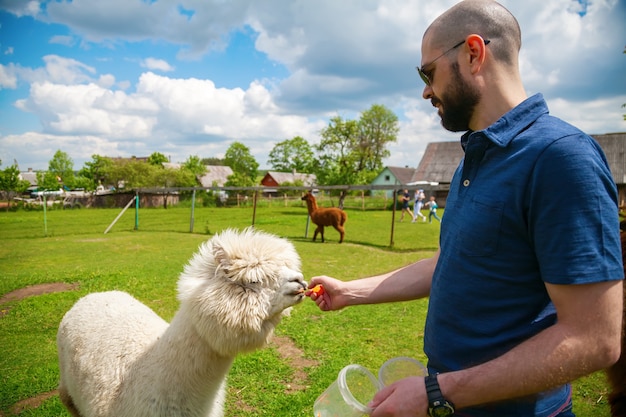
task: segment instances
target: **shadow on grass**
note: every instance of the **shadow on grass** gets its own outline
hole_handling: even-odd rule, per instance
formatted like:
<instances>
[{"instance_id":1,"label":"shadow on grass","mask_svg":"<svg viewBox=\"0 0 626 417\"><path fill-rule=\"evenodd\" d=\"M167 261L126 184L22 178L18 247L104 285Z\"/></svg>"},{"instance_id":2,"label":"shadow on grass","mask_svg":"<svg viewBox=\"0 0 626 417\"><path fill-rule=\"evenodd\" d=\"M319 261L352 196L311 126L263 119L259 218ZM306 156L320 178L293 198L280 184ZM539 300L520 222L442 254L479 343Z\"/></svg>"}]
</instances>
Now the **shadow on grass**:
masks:
<instances>
[{"instance_id":1,"label":"shadow on grass","mask_svg":"<svg viewBox=\"0 0 626 417\"><path fill-rule=\"evenodd\" d=\"M350 240L347 239L341 244L335 239L326 239L323 244L319 236L315 242L312 241L312 237L304 237L284 236L292 241L302 242L305 243L322 244L351 245L369 247L389 252L400 253L427 252L435 252L439 247L425 247L403 248L397 248L386 245L378 244L366 241Z\"/></svg>"}]
</instances>

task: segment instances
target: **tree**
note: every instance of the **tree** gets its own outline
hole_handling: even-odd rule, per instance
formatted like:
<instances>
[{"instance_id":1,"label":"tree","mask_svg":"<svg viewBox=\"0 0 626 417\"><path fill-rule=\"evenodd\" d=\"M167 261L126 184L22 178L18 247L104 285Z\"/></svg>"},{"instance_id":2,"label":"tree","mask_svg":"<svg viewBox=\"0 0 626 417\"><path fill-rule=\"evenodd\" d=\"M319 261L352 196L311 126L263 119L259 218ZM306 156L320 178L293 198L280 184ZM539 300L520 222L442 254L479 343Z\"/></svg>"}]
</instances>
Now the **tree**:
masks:
<instances>
[{"instance_id":1,"label":"tree","mask_svg":"<svg viewBox=\"0 0 626 417\"><path fill-rule=\"evenodd\" d=\"M9 209L11 200L14 194L21 194L27 190L30 185L28 181L20 179L20 173L17 165L11 165L0 172L0 191L6 192L7 206L7 212Z\"/></svg>"},{"instance_id":2,"label":"tree","mask_svg":"<svg viewBox=\"0 0 626 417\"><path fill-rule=\"evenodd\" d=\"M225 164L233 170L233 175L229 176L228 181L225 185L234 186L254 186L256 183L257 172L259 164L257 162L250 152L250 148L239 142L235 142L230 145L225 154L224 160Z\"/></svg>"},{"instance_id":3,"label":"tree","mask_svg":"<svg viewBox=\"0 0 626 417\"><path fill-rule=\"evenodd\" d=\"M211 166L224 166L226 165L223 159L215 157L211 157L209 158L203 158L201 161L202 164L206 166L208 165Z\"/></svg>"},{"instance_id":4,"label":"tree","mask_svg":"<svg viewBox=\"0 0 626 417\"><path fill-rule=\"evenodd\" d=\"M319 163L316 173L319 183L325 185L333 185L358 184L359 172L355 170L356 166L355 159L356 156L354 150L358 142L358 123L353 120L343 120L339 115L332 118L327 127L321 131L322 140L316 147ZM340 194L339 207L342 208L346 193L343 190Z\"/></svg>"},{"instance_id":5,"label":"tree","mask_svg":"<svg viewBox=\"0 0 626 417\"><path fill-rule=\"evenodd\" d=\"M153 187L164 182L163 178L157 178L159 173L167 171L157 166L134 159L116 159L114 161L110 179L114 185L118 188L133 189L131 188Z\"/></svg>"},{"instance_id":6,"label":"tree","mask_svg":"<svg viewBox=\"0 0 626 417\"><path fill-rule=\"evenodd\" d=\"M367 172L369 177L366 181L368 184L383 168L383 159L389 157L390 153L387 147L388 144L396 141L399 129L397 116L391 111L384 106L375 104L368 110L362 113L359 122L359 140L357 148L355 150L358 155L357 170Z\"/></svg>"},{"instance_id":7,"label":"tree","mask_svg":"<svg viewBox=\"0 0 626 417\"><path fill-rule=\"evenodd\" d=\"M59 175L58 177L54 172L48 171L46 172L37 172L36 176L37 178L37 187L38 191L58 191L62 186Z\"/></svg>"},{"instance_id":8,"label":"tree","mask_svg":"<svg viewBox=\"0 0 626 417\"><path fill-rule=\"evenodd\" d=\"M162 169L152 165L152 170L150 173L152 177L150 182L152 186L157 186L166 188L173 187L192 187L197 185L196 175L191 171L182 166L180 169Z\"/></svg>"},{"instance_id":9,"label":"tree","mask_svg":"<svg viewBox=\"0 0 626 417\"><path fill-rule=\"evenodd\" d=\"M232 175L228 176L227 180L224 185L226 186L239 187L251 187L257 185L256 180L249 177L242 173L238 172L234 172Z\"/></svg>"},{"instance_id":10,"label":"tree","mask_svg":"<svg viewBox=\"0 0 626 417\"><path fill-rule=\"evenodd\" d=\"M354 184L358 183L357 179L359 174L356 170L356 163L354 149L356 149L358 142L358 123L353 120L344 120L339 116L334 116L330 121L328 126L321 131L321 142L315 146L318 156L319 163L316 174L321 184L326 185L333 185Z\"/></svg>"},{"instance_id":11,"label":"tree","mask_svg":"<svg viewBox=\"0 0 626 417\"><path fill-rule=\"evenodd\" d=\"M186 169L197 177L203 176L206 172L206 166L203 164L201 159L197 156L189 156L189 158L185 161L183 165L183 169Z\"/></svg>"},{"instance_id":12,"label":"tree","mask_svg":"<svg viewBox=\"0 0 626 417\"><path fill-rule=\"evenodd\" d=\"M285 140L276 144L269 154L268 162L274 170L282 172L289 172L293 171L307 173L311 172L315 164L315 160L313 150L307 141L299 135L289 140Z\"/></svg>"},{"instance_id":13,"label":"tree","mask_svg":"<svg viewBox=\"0 0 626 417\"><path fill-rule=\"evenodd\" d=\"M106 186L111 185L117 185L112 182L111 178L113 167L113 161L109 158L94 154L91 162L86 162L82 169L78 172L79 177L87 178L88 182L84 187L88 190L95 190L100 185Z\"/></svg>"},{"instance_id":14,"label":"tree","mask_svg":"<svg viewBox=\"0 0 626 417\"><path fill-rule=\"evenodd\" d=\"M166 156L161 153L157 152L153 152L148 158L148 162L150 165L159 166L163 167L162 163L169 162L169 160Z\"/></svg>"},{"instance_id":15,"label":"tree","mask_svg":"<svg viewBox=\"0 0 626 417\"><path fill-rule=\"evenodd\" d=\"M57 181L65 185L70 188L72 188L74 184L74 180L73 161L68 154L60 150L57 150L53 157L49 162L48 172L56 177Z\"/></svg>"},{"instance_id":16,"label":"tree","mask_svg":"<svg viewBox=\"0 0 626 417\"><path fill-rule=\"evenodd\" d=\"M321 185L368 184L381 171L383 158L390 156L386 145L396 141L396 136L399 130L397 117L392 112L381 105L373 105L370 109L362 113L359 121L349 120L344 120L339 116L332 118L327 127L321 131L322 141L315 147L318 154L317 177ZM341 192L339 206L342 207L346 192Z\"/></svg>"}]
</instances>

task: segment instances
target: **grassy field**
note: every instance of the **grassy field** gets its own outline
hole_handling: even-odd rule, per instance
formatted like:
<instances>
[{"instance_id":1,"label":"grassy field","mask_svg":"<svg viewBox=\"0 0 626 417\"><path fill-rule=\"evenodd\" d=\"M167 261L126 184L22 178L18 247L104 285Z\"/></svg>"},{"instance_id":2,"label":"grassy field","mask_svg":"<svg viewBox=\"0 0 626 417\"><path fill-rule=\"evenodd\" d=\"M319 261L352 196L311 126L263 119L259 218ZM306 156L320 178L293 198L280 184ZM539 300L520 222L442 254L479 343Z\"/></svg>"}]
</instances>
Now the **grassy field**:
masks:
<instances>
[{"instance_id":1,"label":"grassy field","mask_svg":"<svg viewBox=\"0 0 626 417\"><path fill-rule=\"evenodd\" d=\"M139 226L135 231L135 212L129 209L107 235L103 232L119 214L119 209L47 211L45 219L42 211L0 212L0 296L31 285L60 282L78 285L75 290L41 295L0 303L0 416L68 416L54 392L58 382L55 337L59 321L76 300L87 293L114 289L128 291L169 321L177 309L175 286L178 274L201 242L227 227L242 228L252 224L252 208L196 208L194 227L190 234L190 208L140 209ZM311 416L314 399L335 379L340 369L351 363L358 363L375 372L385 360L397 356L410 356L423 361L422 338L427 300L385 305L356 307L337 312L321 313L310 300L304 300L279 326L274 343L267 349L238 357L230 371L226 416ZM345 243L338 245L338 232L327 228L325 244L311 242L314 225L310 226L306 239L307 217L305 208L272 206L256 209L255 227L291 239L302 258L305 277L325 274L348 280L388 271L428 256L436 249L439 230L439 223L395 223L393 248L389 247L391 232L391 211L348 210ZM603 373L598 373L575 382L575 410L579 417L608 416L607 387Z\"/></svg>"}]
</instances>

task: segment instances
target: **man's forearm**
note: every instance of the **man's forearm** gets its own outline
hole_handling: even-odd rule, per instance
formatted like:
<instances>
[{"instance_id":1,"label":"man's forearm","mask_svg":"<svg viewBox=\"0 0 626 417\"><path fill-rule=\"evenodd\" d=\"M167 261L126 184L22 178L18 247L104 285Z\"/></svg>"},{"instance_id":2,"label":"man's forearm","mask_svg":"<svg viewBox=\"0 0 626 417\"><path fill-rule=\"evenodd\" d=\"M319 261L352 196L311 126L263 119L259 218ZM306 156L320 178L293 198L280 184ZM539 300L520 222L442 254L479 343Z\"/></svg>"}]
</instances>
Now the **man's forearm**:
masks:
<instances>
[{"instance_id":1,"label":"man's forearm","mask_svg":"<svg viewBox=\"0 0 626 417\"><path fill-rule=\"evenodd\" d=\"M350 297L349 305L372 304L412 300L426 297L429 295L432 276L438 257L438 251L434 257L422 260L392 272L372 277L349 282L346 282L344 289L344 295Z\"/></svg>"}]
</instances>

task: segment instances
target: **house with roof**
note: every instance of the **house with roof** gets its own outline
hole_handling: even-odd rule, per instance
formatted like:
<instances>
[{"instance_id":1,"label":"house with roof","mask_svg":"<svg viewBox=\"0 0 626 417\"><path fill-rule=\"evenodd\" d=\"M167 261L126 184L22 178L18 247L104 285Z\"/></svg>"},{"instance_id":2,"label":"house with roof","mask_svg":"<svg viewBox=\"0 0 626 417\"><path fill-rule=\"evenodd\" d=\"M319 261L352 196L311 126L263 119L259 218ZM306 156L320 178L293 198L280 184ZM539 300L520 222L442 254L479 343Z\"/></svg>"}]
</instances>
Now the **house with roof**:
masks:
<instances>
[{"instance_id":1,"label":"house with roof","mask_svg":"<svg viewBox=\"0 0 626 417\"><path fill-rule=\"evenodd\" d=\"M205 174L199 178L198 178L202 186L207 188L216 186L220 187L224 185L227 181L229 176L234 174L233 173L232 169L228 166L207 165Z\"/></svg>"},{"instance_id":2,"label":"house with roof","mask_svg":"<svg viewBox=\"0 0 626 417\"><path fill-rule=\"evenodd\" d=\"M464 154L459 141L451 141L449 142L432 142L428 144L417 168L386 167L374 180L371 184L378 185L394 185L396 189L406 188L412 190L423 189L426 195L434 195L440 207L445 207L445 201L453 175ZM388 198L393 195L393 190L386 190Z\"/></svg>"},{"instance_id":3,"label":"house with roof","mask_svg":"<svg viewBox=\"0 0 626 417\"><path fill-rule=\"evenodd\" d=\"M385 195L389 198L393 198L394 190L406 187L413 179L414 174L416 170L416 168L387 166L381 172L371 183L373 185L386 185L393 186L395 189L373 191L372 194Z\"/></svg>"},{"instance_id":4,"label":"house with roof","mask_svg":"<svg viewBox=\"0 0 626 417\"><path fill-rule=\"evenodd\" d=\"M204 175L197 178L202 187L210 188L211 187L222 187L233 173L232 169L228 166L205 165L206 171ZM179 163L163 162L162 166L167 169L181 169L182 165Z\"/></svg>"},{"instance_id":5,"label":"house with roof","mask_svg":"<svg viewBox=\"0 0 626 417\"><path fill-rule=\"evenodd\" d=\"M182 164L179 163L163 162L161 164L164 168L169 169L174 169L176 170L181 169L182 165Z\"/></svg>"},{"instance_id":6,"label":"house with roof","mask_svg":"<svg viewBox=\"0 0 626 417\"><path fill-rule=\"evenodd\" d=\"M28 171L24 172L20 172L18 176L19 179L22 180L28 181L30 185L28 189L28 193L37 189L37 174L32 168L28 168Z\"/></svg>"},{"instance_id":7,"label":"house with roof","mask_svg":"<svg viewBox=\"0 0 626 417\"><path fill-rule=\"evenodd\" d=\"M264 193L269 194L277 192L277 188L284 184L295 185L300 185L310 187L316 186L317 180L316 175L314 174L299 173L294 171L292 172L280 172L268 171L259 183L269 189L264 190Z\"/></svg>"}]
</instances>

